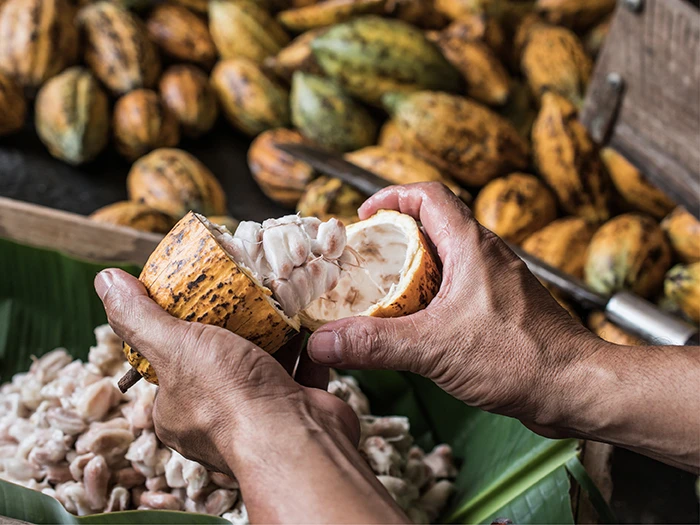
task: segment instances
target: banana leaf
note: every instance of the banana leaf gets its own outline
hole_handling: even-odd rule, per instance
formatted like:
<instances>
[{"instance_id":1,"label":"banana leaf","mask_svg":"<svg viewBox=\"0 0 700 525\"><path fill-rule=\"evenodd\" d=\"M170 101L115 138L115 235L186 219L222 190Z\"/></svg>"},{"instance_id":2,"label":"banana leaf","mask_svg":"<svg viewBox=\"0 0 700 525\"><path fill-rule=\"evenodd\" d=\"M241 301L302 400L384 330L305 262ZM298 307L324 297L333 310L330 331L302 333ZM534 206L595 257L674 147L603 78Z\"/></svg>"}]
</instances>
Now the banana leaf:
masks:
<instances>
[{"instance_id":1,"label":"banana leaf","mask_svg":"<svg viewBox=\"0 0 700 525\"><path fill-rule=\"evenodd\" d=\"M410 418L412 432L418 444L425 448L441 443L450 443L461 467L452 504L441 520L456 523L489 523L497 517L506 517L521 525L532 523L573 523L567 463L578 455L578 442L574 440L549 440L535 435L516 420L483 412L466 406L443 392L430 381L410 374L383 371L363 372L354 373L372 403L373 413L405 415ZM93 278L100 269L107 266L74 259L60 253L21 245L0 239L0 374L3 382L29 367L32 355L39 355L59 346L67 348L75 357L86 359L89 347L94 343L93 328L106 320L101 304L93 290ZM77 518L69 514L52 498L8 482L0 482L0 515L36 523L223 523L220 519L189 514L140 511ZM121 267L134 274L138 274L138 267Z\"/></svg>"}]
</instances>

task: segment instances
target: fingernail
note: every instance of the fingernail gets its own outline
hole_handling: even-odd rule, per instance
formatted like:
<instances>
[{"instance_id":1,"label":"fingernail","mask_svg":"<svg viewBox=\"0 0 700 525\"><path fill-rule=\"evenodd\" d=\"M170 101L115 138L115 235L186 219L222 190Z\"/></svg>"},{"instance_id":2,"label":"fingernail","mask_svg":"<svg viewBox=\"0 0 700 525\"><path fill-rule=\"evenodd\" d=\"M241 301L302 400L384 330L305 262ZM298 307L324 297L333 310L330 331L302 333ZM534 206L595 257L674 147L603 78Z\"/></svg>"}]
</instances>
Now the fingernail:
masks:
<instances>
[{"instance_id":1,"label":"fingernail","mask_svg":"<svg viewBox=\"0 0 700 525\"><path fill-rule=\"evenodd\" d=\"M101 300L102 300L113 283L113 278L109 270L104 270L97 274L94 282L94 286L97 293Z\"/></svg>"},{"instance_id":2,"label":"fingernail","mask_svg":"<svg viewBox=\"0 0 700 525\"><path fill-rule=\"evenodd\" d=\"M332 331L325 331L313 335L309 342L309 349L314 360L321 363L331 365L341 363L343 360L340 346L340 339L336 333Z\"/></svg>"}]
</instances>

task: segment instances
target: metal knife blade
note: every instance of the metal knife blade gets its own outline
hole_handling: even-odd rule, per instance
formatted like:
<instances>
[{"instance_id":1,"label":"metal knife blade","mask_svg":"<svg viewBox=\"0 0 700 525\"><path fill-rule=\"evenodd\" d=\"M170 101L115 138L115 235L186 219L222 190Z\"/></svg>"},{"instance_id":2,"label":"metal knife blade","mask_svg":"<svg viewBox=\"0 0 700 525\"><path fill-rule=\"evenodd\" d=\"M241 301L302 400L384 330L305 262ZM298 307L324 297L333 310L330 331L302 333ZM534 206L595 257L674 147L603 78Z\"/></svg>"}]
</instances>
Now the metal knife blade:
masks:
<instances>
[{"instance_id":1,"label":"metal knife blade","mask_svg":"<svg viewBox=\"0 0 700 525\"><path fill-rule=\"evenodd\" d=\"M650 342L657 344L697 344L698 331L695 327L663 311L641 298L627 292L621 292L608 297L590 290L583 282L568 275L525 252L517 246L507 243L511 250L525 262L532 273L542 281L563 292L583 307L603 310L610 319L621 327ZM369 196L391 184L375 174L348 161L339 155L301 144L282 144L275 147L309 164L315 169L341 180Z\"/></svg>"}]
</instances>

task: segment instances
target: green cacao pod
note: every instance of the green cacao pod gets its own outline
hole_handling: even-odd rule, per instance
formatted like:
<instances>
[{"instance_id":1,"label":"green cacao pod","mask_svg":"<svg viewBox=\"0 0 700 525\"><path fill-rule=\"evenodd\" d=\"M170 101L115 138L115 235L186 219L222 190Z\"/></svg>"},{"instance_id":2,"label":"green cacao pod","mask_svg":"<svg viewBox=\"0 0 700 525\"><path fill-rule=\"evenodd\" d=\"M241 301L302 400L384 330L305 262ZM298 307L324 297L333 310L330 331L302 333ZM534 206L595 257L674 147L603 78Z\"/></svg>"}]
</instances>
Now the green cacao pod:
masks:
<instances>
[{"instance_id":1,"label":"green cacao pod","mask_svg":"<svg viewBox=\"0 0 700 525\"><path fill-rule=\"evenodd\" d=\"M331 80L296 71L292 80L291 103L292 123L307 138L327 148L343 152L358 149L373 144L377 133L377 126L368 112L344 93L340 87Z\"/></svg>"},{"instance_id":2,"label":"green cacao pod","mask_svg":"<svg viewBox=\"0 0 700 525\"><path fill-rule=\"evenodd\" d=\"M94 159L107 144L109 136L109 104L107 96L91 73L87 69L80 67L72 67L46 82L38 93L35 108L35 125L40 139L47 147L51 155L73 165L77 165Z\"/></svg>"},{"instance_id":3,"label":"green cacao pod","mask_svg":"<svg viewBox=\"0 0 700 525\"><path fill-rule=\"evenodd\" d=\"M402 21L385 19L374 16L367 16L333 27L310 43L320 66L328 77L333 79L348 93L371 104L380 104L382 95L388 92L408 92L429 89L451 91L459 89L461 82L460 75L421 31Z\"/></svg>"},{"instance_id":4,"label":"green cacao pod","mask_svg":"<svg viewBox=\"0 0 700 525\"><path fill-rule=\"evenodd\" d=\"M209 4L209 26L212 38L221 57L225 59L234 58L247 58L260 65L266 58L274 55L289 42L288 35L270 15L254 1L246 0L211 0Z\"/></svg>"},{"instance_id":5,"label":"green cacao pod","mask_svg":"<svg viewBox=\"0 0 700 525\"><path fill-rule=\"evenodd\" d=\"M211 79L223 112L232 125L250 136L254 136L268 129L282 127L289 125L289 96L285 89L267 77L256 64L248 59L239 58L221 61L214 68Z\"/></svg>"},{"instance_id":6,"label":"green cacao pod","mask_svg":"<svg viewBox=\"0 0 700 525\"><path fill-rule=\"evenodd\" d=\"M685 265L679 264L670 269L665 278L664 283L664 290L666 297L678 305L685 314L696 323L700 322L700 262Z\"/></svg>"},{"instance_id":7,"label":"green cacao pod","mask_svg":"<svg viewBox=\"0 0 700 525\"><path fill-rule=\"evenodd\" d=\"M74 24L74 8L63 0L7 0L0 9L0 70L12 78L24 88L28 94L34 94L43 83L77 61L78 47L78 34Z\"/></svg>"},{"instance_id":8,"label":"green cacao pod","mask_svg":"<svg viewBox=\"0 0 700 525\"><path fill-rule=\"evenodd\" d=\"M529 161L528 145L509 122L490 110L466 98L439 92L424 91L407 95L389 94L383 98L395 124L409 151L422 157L458 181L471 186L482 186L498 176L527 168Z\"/></svg>"},{"instance_id":9,"label":"green cacao pod","mask_svg":"<svg viewBox=\"0 0 700 525\"><path fill-rule=\"evenodd\" d=\"M671 250L664 234L657 222L651 216L635 213L629 213L615 217L600 227L593 237L589 245L584 269L585 281L593 290L605 295L610 295L621 290L628 290L643 297L653 297L660 289L664 279L664 275L671 263Z\"/></svg>"},{"instance_id":10,"label":"green cacao pod","mask_svg":"<svg viewBox=\"0 0 700 525\"><path fill-rule=\"evenodd\" d=\"M609 178L603 167L598 150L584 126L578 121L575 107L565 97L549 92L544 94L540 111L532 129L532 144L534 161L540 174L555 192L562 208L569 213L600 222L607 220L610 215L609 205L611 194L611 186Z\"/></svg>"},{"instance_id":11,"label":"green cacao pod","mask_svg":"<svg viewBox=\"0 0 700 525\"><path fill-rule=\"evenodd\" d=\"M320 2L315 2L311 5L290 9L279 13L278 19L283 26L294 32L301 32L317 28L331 26L348 20L356 16L368 14L379 14L384 11L387 1L383 0L327 0Z\"/></svg>"},{"instance_id":12,"label":"green cacao pod","mask_svg":"<svg viewBox=\"0 0 700 525\"><path fill-rule=\"evenodd\" d=\"M115 94L122 94L137 88L150 88L154 86L159 76L161 68L159 56L155 45L149 40L146 28L139 18L127 10L109 2L103 1L84 7L78 16L86 41L84 60L100 81L104 84Z\"/></svg>"}]
</instances>

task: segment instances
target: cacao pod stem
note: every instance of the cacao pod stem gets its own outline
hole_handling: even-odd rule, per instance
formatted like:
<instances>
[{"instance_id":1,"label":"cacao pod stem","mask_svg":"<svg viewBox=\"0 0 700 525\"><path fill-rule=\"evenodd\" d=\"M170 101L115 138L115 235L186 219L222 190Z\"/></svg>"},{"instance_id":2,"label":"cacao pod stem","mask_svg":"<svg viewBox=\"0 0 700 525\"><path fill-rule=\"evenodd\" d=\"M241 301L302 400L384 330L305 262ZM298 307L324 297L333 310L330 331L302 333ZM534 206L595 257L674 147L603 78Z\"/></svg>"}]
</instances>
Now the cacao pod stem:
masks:
<instances>
[{"instance_id":1,"label":"cacao pod stem","mask_svg":"<svg viewBox=\"0 0 700 525\"><path fill-rule=\"evenodd\" d=\"M124 394L142 378L141 374L134 368L129 368L131 369L127 372L119 379L118 384L119 390Z\"/></svg>"}]
</instances>

